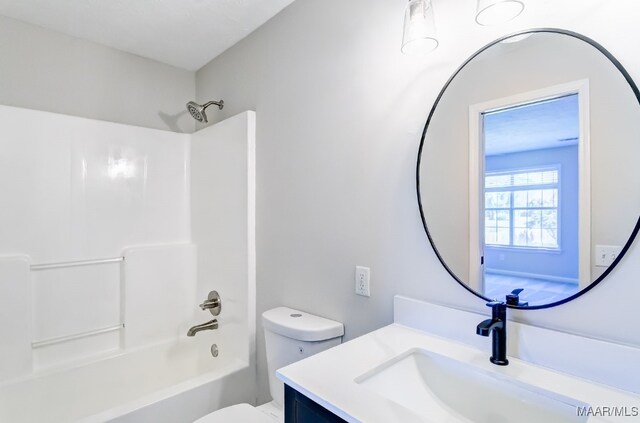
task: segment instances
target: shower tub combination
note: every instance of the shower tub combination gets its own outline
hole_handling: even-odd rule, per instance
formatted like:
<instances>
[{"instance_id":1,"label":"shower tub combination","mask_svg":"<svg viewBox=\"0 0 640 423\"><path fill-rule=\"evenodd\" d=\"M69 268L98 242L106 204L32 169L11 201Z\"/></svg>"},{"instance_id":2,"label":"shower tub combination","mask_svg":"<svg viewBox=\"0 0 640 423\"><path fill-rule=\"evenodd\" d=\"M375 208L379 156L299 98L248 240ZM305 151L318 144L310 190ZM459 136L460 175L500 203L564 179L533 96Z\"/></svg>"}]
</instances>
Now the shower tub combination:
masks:
<instances>
[{"instance_id":1,"label":"shower tub combination","mask_svg":"<svg viewBox=\"0 0 640 423\"><path fill-rule=\"evenodd\" d=\"M181 134L0 105L0 125L5 133L0 145L11 160L0 166L0 190L13 207L0 209L0 221L10 222L0 240L0 422L15 423L124 422L188 423L219 408L242 402L255 403L255 158L255 113L245 112L191 134ZM211 319L211 314L198 308L212 289L220 292L222 307L217 326L188 338L188 329Z\"/></svg>"},{"instance_id":2,"label":"shower tub combination","mask_svg":"<svg viewBox=\"0 0 640 423\"><path fill-rule=\"evenodd\" d=\"M254 385L255 375L248 363L227 354L222 344L217 358L212 357L208 343L185 338L179 341L142 349L55 370L14 382L4 387L0 386L0 421L13 423L54 422L80 422L87 423L110 422L122 423L145 422L171 423L190 422L212 411L229 405L253 400L253 391L246 388Z\"/></svg>"}]
</instances>

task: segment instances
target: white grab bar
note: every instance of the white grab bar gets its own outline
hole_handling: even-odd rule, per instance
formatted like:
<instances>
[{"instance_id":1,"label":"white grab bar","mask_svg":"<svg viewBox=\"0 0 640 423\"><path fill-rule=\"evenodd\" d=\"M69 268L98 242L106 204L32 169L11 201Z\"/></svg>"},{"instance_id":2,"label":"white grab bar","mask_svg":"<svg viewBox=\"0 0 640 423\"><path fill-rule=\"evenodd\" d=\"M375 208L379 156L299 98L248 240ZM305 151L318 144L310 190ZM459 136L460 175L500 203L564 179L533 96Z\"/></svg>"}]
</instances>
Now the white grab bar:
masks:
<instances>
[{"instance_id":1,"label":"white grab bar","mask_svg":"<svg viewBox=\"0 0 640 423\"><path fill-rule=\"evenodd\" d=\"M120 330L125 327L123 323L117 325L79 333L61 337L53 338L37 341L32 342L32 348L38 348L43 347L54 344L60 343L91 336Z\"/></svg>"},{"instance_id":2,"label":"white grab bar","mask_svg":"<svg viewBox=\"0 0 640 423\"><path fill-rule=\"evenodd\" d=\"M121 262L124 261L124 257L119 257L100 259L84 260L64 262L37 264L31 265L30 268L33 271L50 269L75 267L101 264Z\"/></svg>"}]
</instances>

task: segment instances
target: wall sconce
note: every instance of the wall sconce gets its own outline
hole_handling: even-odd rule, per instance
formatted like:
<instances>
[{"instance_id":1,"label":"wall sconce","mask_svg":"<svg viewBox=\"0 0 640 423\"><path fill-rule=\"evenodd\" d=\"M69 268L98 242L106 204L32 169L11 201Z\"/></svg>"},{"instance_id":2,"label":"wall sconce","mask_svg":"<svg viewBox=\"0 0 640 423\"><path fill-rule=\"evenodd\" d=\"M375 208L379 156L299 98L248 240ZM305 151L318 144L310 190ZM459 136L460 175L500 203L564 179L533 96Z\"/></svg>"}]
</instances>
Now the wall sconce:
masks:
<instances>
[{"instance_id":1,"label":"wall sconce","mask_svg":"<svg viewBox=\"0 0 640 423\"><path fill-rule=\"evenodd\" d=\"M405 12L403 37L401 49L402 53L409 55L425 54L434 50L438 45L436 33L432 0L409 0ZM507 22L521 14L524 9L524 3L520 0L477 0L476 22L480 25L486 26L499 24ZM513 38L507 42L512 42L520 40Z\"/></svg>"},{"instance_id":2,"label":"wall sconce","mask_svg":"<svg viewBox=\"0 0 640 423\"><path fill-rule=\"evenodd\" d=\"M524 10L524 5L522 1L518 0L478 0L477 7L476 22L480 25L486 26L499 24L507 22L515 18Z\"/></svg>"},{"instance_id":3,"label":"wall sconce","mask_svg":"<svg viewBox=\"0 0 640 423\"><path fill-rule=\"evenodd\" d=\"M410 55L427 53L435 49L438 45L435 28L432 0L410 0L405 12L403 37L401 51L405 54Z\"/></svg>"}]
</instances>

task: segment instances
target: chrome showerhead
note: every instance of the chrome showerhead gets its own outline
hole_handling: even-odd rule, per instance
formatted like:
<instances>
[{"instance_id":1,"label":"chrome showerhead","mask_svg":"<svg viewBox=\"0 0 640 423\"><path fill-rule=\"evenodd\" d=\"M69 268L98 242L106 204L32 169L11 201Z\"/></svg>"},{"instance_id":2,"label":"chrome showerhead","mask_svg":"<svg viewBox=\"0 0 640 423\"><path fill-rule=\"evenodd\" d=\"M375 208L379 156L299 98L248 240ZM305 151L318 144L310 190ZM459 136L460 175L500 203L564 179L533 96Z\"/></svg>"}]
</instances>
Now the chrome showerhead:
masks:
<instances>
[{"instance_id":1,"label":"chrome showerhead","mask_svg":"<svg viewBox=\"0 0 640 423\"><path fill-rule=\"evenodd\" d=\"M193 118L200 122L206 123L208 122L207 117L205 111L206 108L213 104L218 106L220 110L224 108L224 100L218 101L212 101L208 102L203 105L200 105L192 101L191 101L186 104L187 109Z\"/></svg>"},{"instance_id":2,"label":"chrome showerhead","mask_svg":"<svg viewBox=\"0 0 640 423\"><path fill-rule=\"evenodd\" d=\"M192 101L191 101L186 104L187 109L193 118L200 122L207 122L206 114L204 112L204 107Z\"/></svg>"}]
</instances>

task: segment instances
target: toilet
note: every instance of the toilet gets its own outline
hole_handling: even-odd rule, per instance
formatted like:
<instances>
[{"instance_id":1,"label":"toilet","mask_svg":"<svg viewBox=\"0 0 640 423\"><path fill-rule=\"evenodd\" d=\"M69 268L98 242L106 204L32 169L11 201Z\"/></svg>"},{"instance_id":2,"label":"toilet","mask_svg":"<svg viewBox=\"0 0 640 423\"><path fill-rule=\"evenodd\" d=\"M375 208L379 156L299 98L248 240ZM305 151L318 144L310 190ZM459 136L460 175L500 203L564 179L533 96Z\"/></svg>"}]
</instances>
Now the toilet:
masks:
<instances>
[{"instance_id":1,"label":"toilet","mask_svg":"<svg viewBox=\"0 0 640 423\"><path fill-rule=\"evenodd\" d=\"M255 423L274 423L284 421L284 385L276 376L275 370L340 344L344 329L343 324L338 322L286 307L279 307L263 312L262 317L262 323L264 330L270 394L273 399L270 403L255 407L245 403L223 408L198 419L195 423L227 423L232 422Z\"/></svg>"}]
</instances>

